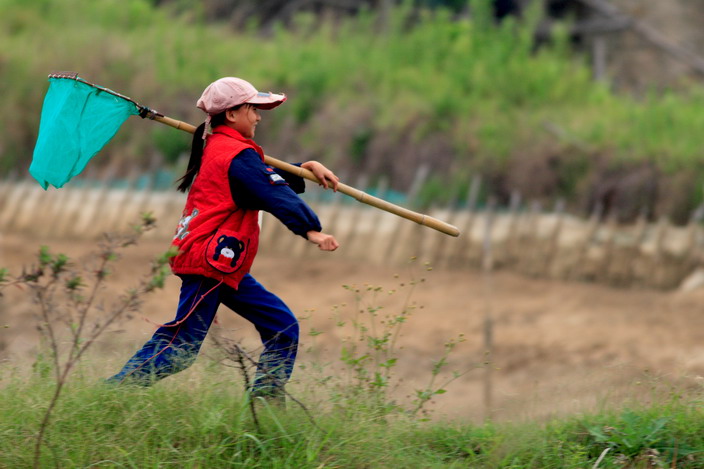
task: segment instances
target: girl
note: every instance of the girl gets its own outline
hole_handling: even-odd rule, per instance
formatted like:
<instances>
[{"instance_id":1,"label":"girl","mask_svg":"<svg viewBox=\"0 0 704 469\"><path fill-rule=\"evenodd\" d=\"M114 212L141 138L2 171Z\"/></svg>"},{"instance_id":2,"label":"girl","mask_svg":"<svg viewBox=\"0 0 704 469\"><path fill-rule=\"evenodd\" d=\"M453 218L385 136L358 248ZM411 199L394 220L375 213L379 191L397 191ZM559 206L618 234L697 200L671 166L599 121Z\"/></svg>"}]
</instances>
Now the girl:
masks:
<instances>
[{"instance_id":1,"label":"girl","mask_svg":"<svg viewBox=\"0 0 704 469\"><path fill-rule=\"evenodd\" d=\"M258 212L262 209L273 214L294 233L303 237L325 251L334 251L340 246L332 235L322 233L318 217L296 194L304 191L304 179L265 166L263 150L252 140L261 117L260 110L274 108L286 101L286 95L258 92L248 81L228 76L208 85L196 105L208 115L195 132L187 171L180 180L179 190L189 194L173 240L180 253L171 260L171 270L183 280L176 319L160 327L149 341L130 359L119 373L107 380L113 383L129 382L146 385L184 369L193 363L221 303L253 323L261 337L263 348L252 388L252 395L284 399L283 387L291 375L297 351L299 331L298 322L291 311L280 299L260 285L249 272L258 248L259 235ZM311 160L300 166L313 172L323 187L337 190L338 178L320 163ZM213 134L206 134L209 125Z\"/></svg>"}]
</instances>

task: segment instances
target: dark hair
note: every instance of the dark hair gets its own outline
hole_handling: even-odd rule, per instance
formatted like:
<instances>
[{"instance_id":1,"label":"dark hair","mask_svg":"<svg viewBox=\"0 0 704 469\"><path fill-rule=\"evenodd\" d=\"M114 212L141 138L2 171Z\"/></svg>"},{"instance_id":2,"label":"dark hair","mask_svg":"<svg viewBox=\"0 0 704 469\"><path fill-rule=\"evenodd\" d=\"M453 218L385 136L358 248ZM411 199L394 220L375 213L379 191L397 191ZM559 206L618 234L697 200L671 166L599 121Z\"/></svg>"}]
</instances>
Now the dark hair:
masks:
<instances>
[{"instance_id":1,"label":"dark hair","mask_svg":"<svg viewBox=\"0 0 704 469\"><path fill-rule=\"evenodd\" d=\"M191 151L187 169L183 176L176 182L181 182L176 189L182 192L186 192L191 186L196 175L199 172L202 160L204 145L203 135L205 131L205 123L203 123L196 128L193 137ZM212 117L210 125L214 128L225 123L225 111ZM243 104L231 108L228 110L238 110Z\"/></svg>"}]
</instances>

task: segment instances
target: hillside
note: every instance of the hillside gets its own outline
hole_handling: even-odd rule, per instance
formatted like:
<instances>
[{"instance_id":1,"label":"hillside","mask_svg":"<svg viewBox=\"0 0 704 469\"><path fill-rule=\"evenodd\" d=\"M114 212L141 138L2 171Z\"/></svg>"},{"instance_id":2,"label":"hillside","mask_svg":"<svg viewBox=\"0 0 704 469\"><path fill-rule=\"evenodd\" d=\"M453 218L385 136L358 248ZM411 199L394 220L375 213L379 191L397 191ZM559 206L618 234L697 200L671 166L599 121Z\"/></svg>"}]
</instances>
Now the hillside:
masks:
<instances>
[{"instance_id":1,"label":"hillside","mask_svg":"<svg viewBox=\"0 0 704 469\"><path fill-rule=\"evenodd\" d=\"M193 104L206 84L223 75L243 75L261 88L285 91L291 98L285 107L265 116L260 141L269 152L292 160L319 159L347 174L367 174L371 180L386 178L393 190L408 191L417 167L428 164L432 173L421 194L423 202L464 198L471 175L482 174L486 180L484 197L494 195L504 204L515 190L526 198L548 201L563 196L573 212L590 211L598 202L611 206L625 222L641 211L683 222L701 200L701 164L704 88L694 83L675 92L662 91L637 98L616 93L603 84L593 82L583 55L571 53L564 24L553 27L551 42L536 49L532 33L542 14L538 9L528 10L520 22L511 17L497 26L483 2L475 1L471 18L457 19L442 9L416 15L411 23L406 6L393 8L385 29L379 30L376 16L370 12L343 19L329 20L309 14L296 15L289 28L270 28L267 34L258 31L256 24L232 30L231 25L205 22L197 9L157 7L145 0L86 2L71 0L61 2L2 0L0 81L7 111L0 119L0 173L24 175L30 159L48 72L75 69L85 78L118 91L174 117L197 123L204 118ZM91 167L118 174L176 164L190 144L187 137L136 118L127 124Z\"/></svg>"}]
</instances>

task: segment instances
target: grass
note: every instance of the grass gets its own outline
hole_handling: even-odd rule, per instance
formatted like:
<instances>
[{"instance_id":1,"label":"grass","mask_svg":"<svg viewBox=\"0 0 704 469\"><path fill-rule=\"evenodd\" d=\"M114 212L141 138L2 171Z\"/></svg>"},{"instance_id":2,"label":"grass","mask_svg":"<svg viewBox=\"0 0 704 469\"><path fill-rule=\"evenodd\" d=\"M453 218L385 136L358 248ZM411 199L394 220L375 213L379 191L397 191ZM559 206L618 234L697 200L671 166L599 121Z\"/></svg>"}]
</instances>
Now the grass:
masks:
<instances>
[{"instance_id":1,"label":"grass","mask_svg":"<svg viewBox=\"0 0 704 469\"><path fill-rule=\"evenodd\" d=\"M635 404L618 408L603 407L599 413L556 418L545 422L481 423L431 416L423 406L443 393L462 391L446 386L447 358L463 337L446 341L444 354L432 363L428 383L404 400L392 397L398 392L411 395L392 372L399 359L396 338L417 309L424 308L412 299L416 285L422 284L433 267L410 260L408 279L395 275L396 289L370 285L343 285L353 300L334 306L332 319L342 334L338 361L328 353L321 355L321 362L299 363L286 410L257 402L253 412L242 380L246 373L237 371L237 358L228 349L225 336L191 369L149 387L118 387L102 382L112 364L80 359L93 338L70 321L63 321L61 314L81 305L88 286L76 281L76 271L67 257L44 248L38 253L39 266L49 278L45 288L41 273L23 272L18 285L35 286L44 314L37 324L42 334L40 349L30 370L8 360L0 365L0 467L106 467L392 468L508 468L661 467L704 468L704 394L698 389L679 394L674 390L649 405ZM0 268L0 286L12 286L14 277ZM95 274L101 279L110 278L104 265ZM152 270L149 285L156 285L161 277ZM62 294L55 285L64 284L70 295ZM70 354L74 347L81 347L80 355ZM74 340L65 351L66 337ZM318 333L311 329L309 335L313 340ZM69 352L69 362L60 358Z\"/></svg>"},{"instance_id":2,"label":"grass","mask_svg":"<svg viewBox=\"0 0 704 469\"><path fill-rule=\"evenodd\" d=\"M47 435L47 448L42 455L42 467L125 467L372 468L400 467L575 468L592 467L601 454L609 448L599 467L661 467L704 468L704 408L702 402L675 399L652 406L582 415L541 423L478 424L414 418L402 411L381 411L360 397L342 402L323 397L319 402L304 401L315 417L314 425L298 406L289 404L287 411L259 407L260 428L255 427L237 382L217 367L200 372L167 380L151 388L122 389L104 386L88 372L73 380L55 411ZM53 387L50 382L38 375L18 377L4 365L0 390L0 467L30 468L34 433Z\"/></svg>"}]
</instances>

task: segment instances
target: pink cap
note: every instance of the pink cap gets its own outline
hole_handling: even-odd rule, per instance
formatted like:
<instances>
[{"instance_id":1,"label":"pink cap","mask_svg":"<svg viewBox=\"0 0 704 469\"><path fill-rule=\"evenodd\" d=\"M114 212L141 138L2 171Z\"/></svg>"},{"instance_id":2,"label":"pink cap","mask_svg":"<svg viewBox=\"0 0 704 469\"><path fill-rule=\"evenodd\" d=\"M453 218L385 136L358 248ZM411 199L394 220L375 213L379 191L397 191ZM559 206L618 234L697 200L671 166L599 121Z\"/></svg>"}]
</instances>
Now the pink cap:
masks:
<instances>
[{"instance_id":1,"label":"pink cap","mask_svg":"<svg viewBox=\"0 0 704 469\"><path fill-rule=\"evenodd\" d=\"M242 79L234 77L224 77L210 84L205 90L197 102L197 107L201 109L211 116L218 114L235 106L246 103L255 105L261 109L272 109L283 103L287 98L284 94L266 93L260 92L250 83Z\"/></svg>"}]
</instances>

